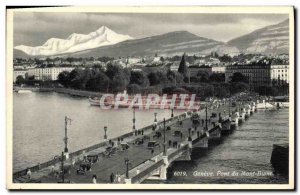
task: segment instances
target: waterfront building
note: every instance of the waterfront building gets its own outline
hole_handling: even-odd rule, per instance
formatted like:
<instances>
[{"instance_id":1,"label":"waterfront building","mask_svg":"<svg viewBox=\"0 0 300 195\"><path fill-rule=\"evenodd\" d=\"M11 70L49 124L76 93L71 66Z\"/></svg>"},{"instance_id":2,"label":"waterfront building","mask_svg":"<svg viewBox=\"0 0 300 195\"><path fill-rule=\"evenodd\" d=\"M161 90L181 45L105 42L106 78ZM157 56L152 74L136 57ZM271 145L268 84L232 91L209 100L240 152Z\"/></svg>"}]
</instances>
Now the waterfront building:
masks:
<instances>
[{"instance_id":1,"label":"waterfront building","mask_svg":"<svg viewBox=\"0 0 300 195\"><path fill-rule=\"evenodd\" d=\"M249 84L252 87L266 86L270 86L271 84L271 65L253 64L249 65L235 65L227 66L225 70L225 82L230 82L231 78L232 77L234 73L238 72L242 74L248 78Z\"/></svg>"},{"instance_id":2,"label":"waterfront building","mask_svg":"<svg viewBox=\"0 0 300 195\"><path fill-rule=\"evenodd\" d=\"M43 80L41 81L50 80L57 80L58 78L58 76L61 72L66 71L70 72L75 68L73 67L49 67L47 68L37 68L29 69L28 72L28 76L35 76L33 77L37 80Z\"/></svg>"},{"instance_id":3,"label":"waterfront building","mask_svg":"<svg viewBox=\"0 0 300 195\"><path fill-rule=\"evenodd\" d=\"M22 76L25 80L26 76L26 75L28 71L27 69L15 69L13 72L13 82L16 82L16 78L19 76Z\"/></svg>"},{"instance_id":4,"label":"waterfront building","mask_svg":"<svg viewBox=\"0 0 300 195\"><path fill-rule=\"evenodd\" d=\"M212 73L225 73L225 66L213 66L212 69Z\"/></svg>"},{"instance_id":5,"label":"waterfront building","mask_svg":"<svg viewBox=\"0 0 300 195\"><path fill-rule=\"evenodd\" d=\"M285 83L289 83L289 65L287 64L272 64L271 67L271 77L272 85L280 85Z\"/></svg>"}]
</instances>

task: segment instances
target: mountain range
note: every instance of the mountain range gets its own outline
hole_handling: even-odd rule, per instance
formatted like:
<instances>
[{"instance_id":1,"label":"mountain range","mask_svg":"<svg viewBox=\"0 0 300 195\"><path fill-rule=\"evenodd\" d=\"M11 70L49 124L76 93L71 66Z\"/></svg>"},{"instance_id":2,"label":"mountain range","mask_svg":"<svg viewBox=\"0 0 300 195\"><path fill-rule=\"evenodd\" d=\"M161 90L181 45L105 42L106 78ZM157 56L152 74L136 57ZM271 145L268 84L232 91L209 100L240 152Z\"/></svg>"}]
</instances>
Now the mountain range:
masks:
<instances>
[{"instance_id":1,"label":"mountain range","mask_svg":"<svg viewBox=\"0 0 300 195\"><path fill-rule=\"evenodd\" d=\"M127 35L118 34L106 27L102 26L97 30L88 34L79 34L73 33L66 39L51 38L46 41L42 46L33 47L22 45L16 46L15 49L22 51L28 55L33 56L50 56L76 52L99 47L116 44L123 41L133 39L133 38Z\"/></svg>"},{"instance_id":2,"label":"mountain range","mask_svg":"<svg viewBox=\"0 0 300 195\"><path fill-rule=\"evenodd\" d=\"M221 55L225 54L234 55L242 52L247 53L278 54L289 52L289 21L286 20L278 24L268 26L234 39L226 43L198 36L186 31L177 31L155 36L148 37L139 39L135 39L127 35L118 34L107 27L103 26L97 30L86 35L73 33L66 39L52 38L48 40L41 46L33 47L21 45L14 48L14 58L21 57L42 57L49 56L54 57L58 56L63 57L94 57L105 56L114 57L137 56L142 56L158 54L166 56L177 55L182 55L184 52L190 55L205 55L212 52L216 52Z\"/></svg>"},{"instance_id":3,"label":"mountain range","mask_svg":"<svg viewBox=\"0 0 300 195\"><path fill-rule=\"evenodd\" d=\"M229 45L237 47L241 52L248 53L255 53L274 54L289 53L289 20L287 20L275 25L271 25L257 30L253 32L243 36L234 39L228 42Z\"/></svg>"}]
</instances>

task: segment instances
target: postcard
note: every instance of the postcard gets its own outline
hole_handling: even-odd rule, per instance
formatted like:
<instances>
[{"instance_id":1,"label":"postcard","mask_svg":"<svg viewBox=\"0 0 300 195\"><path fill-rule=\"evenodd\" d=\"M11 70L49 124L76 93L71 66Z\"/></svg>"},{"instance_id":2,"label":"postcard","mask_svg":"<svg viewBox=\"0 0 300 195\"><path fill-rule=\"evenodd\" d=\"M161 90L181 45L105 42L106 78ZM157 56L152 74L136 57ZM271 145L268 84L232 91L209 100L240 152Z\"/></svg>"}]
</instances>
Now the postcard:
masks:
<instances>
[{"instance_id":1,"label":"postcard","mask_svg":"<svg viewBox=\"0 0 300 195\"><path fill-rule=\"evenodd\" d=\"M7 17L6 95L7 109L7 189L14 190L41 189L132 190L295 190L295 150L294 107L295 103L294 78L295 73L294 44L294 8L290 6L240 6L138 7L69 7L6 7Z\"/></svg>"}]
</instances>

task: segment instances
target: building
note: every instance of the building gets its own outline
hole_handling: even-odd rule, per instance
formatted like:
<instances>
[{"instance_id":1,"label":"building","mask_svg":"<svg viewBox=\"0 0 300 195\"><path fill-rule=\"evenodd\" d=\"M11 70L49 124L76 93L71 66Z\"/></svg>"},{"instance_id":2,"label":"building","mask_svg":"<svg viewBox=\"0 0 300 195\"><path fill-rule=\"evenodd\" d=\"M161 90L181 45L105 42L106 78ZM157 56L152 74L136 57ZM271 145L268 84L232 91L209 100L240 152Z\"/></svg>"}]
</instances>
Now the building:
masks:
<instances>
[{"instance_id":1,"label":"building","mask_svg":"<svg viewBox=\"0 0 300 195\"><path fill-rule=\"evenodd\" d=\"M212 73L225 73L225 66L213 66L212 69Z\"/></svg>"},{"instance_id":2,"label":"building","mask_svg":"<svg viewBox=\"0 0 300 195\"><path fill-rule=\"evenodd\" d=\"M127 64L134 64L138 63L142 61L142 59L137 57L128 57L127 60Z\"/></svg>"},{"instance_id":3,"label":"building","mask_svg":"<svg viewBox=\"0 0 300 195\"><path fill-rule=\"evenodd\" d=\"M26 76L26 75L28 71L29 70L24 69L15 69L13 72L13 82L16 82L17 77L20 76L22 76L25 80Z\"/></svg>"},{"instance_id":4,"label":"building","mask_svg":"<svg viewBox=\"0 0 300 195\"><path fill-rule=\"evenodd\" d=\"M271 79L272 85L280 85L285 83L289 83L289 65L285 64L285 65L272 64L271 67Z\"/></svg>"},{"instance_id":5,"label":"building","mask_svg":"<svg viewBox=\"0 0 300 195\"><path fill-rule=\"evenodd\" d=\"M35 80L43 80L41 81L50 80L57 80L58 78L58 76L61 72L66 71L70 72L75 68L71 67L51 67L47 68L37 68L29 69L28 72L28 76L34 76Z\"/></svg>"},{"instance_id":6,"label":"building","mask_svg":"<svg viewBox=\"0 0 300 195\"><path fill-rule=\"evenodd\" d=\"M248 78L249 83L250 87L269 86L271 85L271 65L266 65L256 64L254 65L237 65L227 66L225 70L225 82L230 82L231 78L232 77L234 73L239 72Z\"/></svg>"}]
</instances>

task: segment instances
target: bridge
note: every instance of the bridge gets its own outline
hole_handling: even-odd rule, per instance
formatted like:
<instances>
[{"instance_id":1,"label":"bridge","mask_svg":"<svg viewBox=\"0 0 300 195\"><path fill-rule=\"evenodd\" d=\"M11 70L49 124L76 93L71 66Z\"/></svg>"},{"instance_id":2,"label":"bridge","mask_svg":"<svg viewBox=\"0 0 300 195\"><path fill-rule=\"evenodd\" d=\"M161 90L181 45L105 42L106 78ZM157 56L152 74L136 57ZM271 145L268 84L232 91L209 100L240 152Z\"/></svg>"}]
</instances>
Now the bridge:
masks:
<instances>
[{"instance_id":1,"label":"bridge","mask_svg":"<svg viewBox=\"0 0 300 195\"><path fill-rule=\"evenodd\" d=\"M166 180L168 167L172 166L172 163L178 161L188 161L192 159L192 154L221 143L225 136L229 136L234 130L236 126L241 124L255 112L256 108L255 102L249 101L238 102L234 105L228 102L216 102L206 106L205 108L197 112L186 112L180 115L164 120L135 131L101 143L61 157L32 168L32 173L29 179L25 170L14 174L13 178L15 183L31 183L35 182L48 183L92 183L92 176L97 175L97 183L141 183L146 180ZM88 164L90 165L89 169L77 172L82 166ZM148 144L150 142L158 143L149 149ZM107 152L107 147L115 148L114 152ZM97 159L94 161L88 158L90 157ZM140 144L136 142L143 140Z\"/></svg>"}]
</instances>

